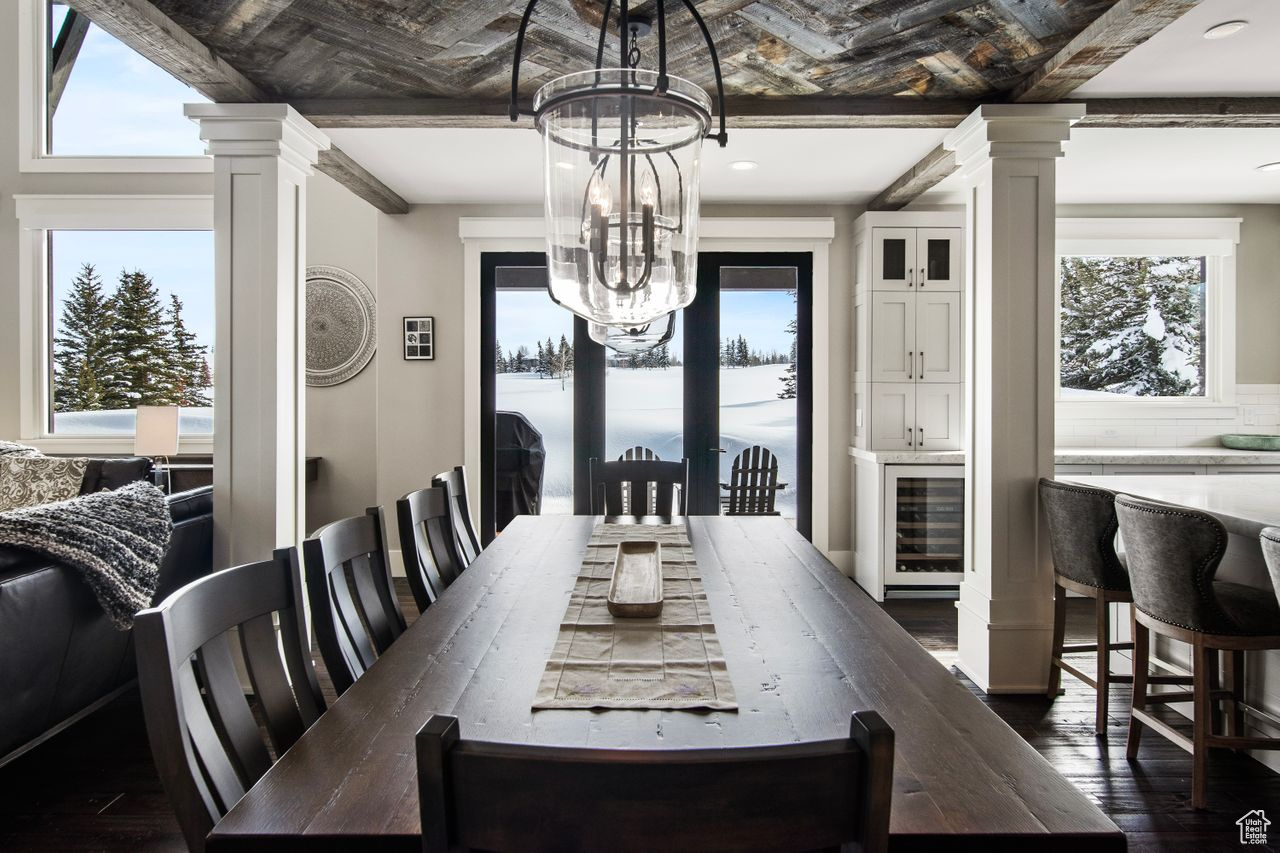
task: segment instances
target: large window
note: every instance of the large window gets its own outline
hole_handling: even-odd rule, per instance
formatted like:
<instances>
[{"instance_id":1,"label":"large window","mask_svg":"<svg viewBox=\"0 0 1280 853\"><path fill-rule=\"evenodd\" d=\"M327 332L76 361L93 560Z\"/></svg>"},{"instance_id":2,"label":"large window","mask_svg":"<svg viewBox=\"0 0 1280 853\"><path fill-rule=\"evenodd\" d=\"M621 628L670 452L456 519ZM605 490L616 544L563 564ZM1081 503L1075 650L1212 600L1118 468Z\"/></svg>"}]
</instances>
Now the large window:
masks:
<instances>
[{"instance_id":1,"label":"large window","mask_svg":"<svg viewBox=\"0 0 1280 853\"><path fill-rule=\"evenodd\" d=\"M1060 327L1060 385L1062 398L1128 399L1157 397L1176 398L1203 398L1207 395L1206 258L1202 256L1072 256L1059 257Z\"/></svg>"},{"instance_id":2,"label":"large window","mask_svg":"<svg viewBox=\"0 0 1280 853\"><path fill-rule=\"evenodd\" d=\"M1239 237L1239 219L1072 219L1058 219L1057 260L1058 316L1058 413L1083 417L1156 417L1173 405L1183 416L1227 417L1233 412L1220 410L1234 402L1235 250Z\"/></svg>"},{"instance_id":3,"label":"large window","mask_svg":"<svg viewBox=\"0 0 1280 853\"><path fill-rule=\"evenodd\" d=\"M63 3L50 3L44 6L43 142L38 148L42 155L85 157L199 156L205 152L196 124L185 118L182 104L208 101L199 92L185 85Z\"/></svg>"},{"instance_id":4,"label":"large window","mask_svg":"<svg viewBox=\"0 0 1280 853\"><path fill-rule=\"evenodd\" d=\"M213 233L206 231L153 231L51 230L46 233L48 252L48 305L50 356L48 363L48 433L57 436L127 435L133 432L137 405L174 405L182 407L180 429L185 435L212 433L212 353L214 329L213 282Z\"/></svg>"}]
</instances>

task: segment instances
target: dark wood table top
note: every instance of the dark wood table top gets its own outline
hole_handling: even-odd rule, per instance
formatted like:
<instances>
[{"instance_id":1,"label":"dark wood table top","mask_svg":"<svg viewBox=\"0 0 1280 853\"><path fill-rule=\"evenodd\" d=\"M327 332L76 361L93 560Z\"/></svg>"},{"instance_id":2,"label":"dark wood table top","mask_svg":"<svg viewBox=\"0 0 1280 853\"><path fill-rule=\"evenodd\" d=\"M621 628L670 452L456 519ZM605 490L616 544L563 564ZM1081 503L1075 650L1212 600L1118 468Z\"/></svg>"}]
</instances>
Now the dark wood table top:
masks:
<instances>
[{"instance_id":1,"label":"dark wood table top","mask_svg":"<svg viewBox=\"0 0 1280 853\"><path fill-rule=\"evenodd\" d=\"M998 841L1034 850L1124 850L1124 835L1096 807L783 520L775 518L693 517L688 522L708 599L740 706L738 712L530 710L594 522L590 517L552 516L519 518L217 825L210 837L212 850L282 849L298 838L353 849L420 849L414 735L432 712L457 715L465 738L564 746L662 748L762 745L847 737L851 711L876 709L896 731L896 758L891 830L894 850L968 849Z\"/></svg>"}]
</instances>

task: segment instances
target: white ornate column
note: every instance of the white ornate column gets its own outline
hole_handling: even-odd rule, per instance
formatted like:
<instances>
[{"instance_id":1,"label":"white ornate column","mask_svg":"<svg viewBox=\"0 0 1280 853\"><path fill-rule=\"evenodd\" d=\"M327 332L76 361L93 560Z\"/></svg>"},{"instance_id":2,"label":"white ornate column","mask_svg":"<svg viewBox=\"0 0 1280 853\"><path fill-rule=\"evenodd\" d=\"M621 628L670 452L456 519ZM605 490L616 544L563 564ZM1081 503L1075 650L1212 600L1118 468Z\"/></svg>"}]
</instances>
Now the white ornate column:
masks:
<instances>
[{"instance_id":1,"label":"white ornate column","mask_svg":"<svg viewBox=\"0 0 1280 853\"><path fill-rule=\"evenodd\" d=\"M958 608L959 667L986 692L1041 692L1046 688L1051 639L1053 582L1045 532L1038 511L1037 479L1053 475L1054 438L1055 284L1055 168L1073 124L1085 115L1082 105L1027 105L982 105L947 136L943 145L954 153L966 186L969 297L966 301L967 450L966 567Z\"/></svg>"},{"instance_id":2,"label":"white ornate column","mask_svg":"<svg viewBox=\"0 0 1280 853\"><path fill-rule=\"evenodd\" d=\"M269 558L273 548L297 544L304 535L305 457L304 304L306 183L320 151L329 148L329 139L287 104L187 104L184 113L200 125L200 133L214 159L215 215L216 327L214 361L214 565L220 567Z\"/></svg>"}]
</instances>

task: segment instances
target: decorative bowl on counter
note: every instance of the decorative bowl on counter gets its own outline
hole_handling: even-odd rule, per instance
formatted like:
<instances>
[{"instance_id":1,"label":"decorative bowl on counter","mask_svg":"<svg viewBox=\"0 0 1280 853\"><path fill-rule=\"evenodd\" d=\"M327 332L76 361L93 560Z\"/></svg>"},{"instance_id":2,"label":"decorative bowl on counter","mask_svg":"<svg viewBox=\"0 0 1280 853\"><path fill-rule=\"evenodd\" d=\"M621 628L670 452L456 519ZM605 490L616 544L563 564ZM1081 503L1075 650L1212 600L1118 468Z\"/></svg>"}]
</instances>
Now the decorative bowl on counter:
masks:
<instances>
[{"instance_id":1,"label":"decorative bowl on counter","mask_svg":"<svg viewBox=\"0 0 1280 853\"><path fill-rule=\"evenodd\" d=\"M1243 450L1274 451L1280 451L1280 435L1236 434L1225 434L1220 436L1221 443L1224 447Z\"/></svg>"}]
</instances>

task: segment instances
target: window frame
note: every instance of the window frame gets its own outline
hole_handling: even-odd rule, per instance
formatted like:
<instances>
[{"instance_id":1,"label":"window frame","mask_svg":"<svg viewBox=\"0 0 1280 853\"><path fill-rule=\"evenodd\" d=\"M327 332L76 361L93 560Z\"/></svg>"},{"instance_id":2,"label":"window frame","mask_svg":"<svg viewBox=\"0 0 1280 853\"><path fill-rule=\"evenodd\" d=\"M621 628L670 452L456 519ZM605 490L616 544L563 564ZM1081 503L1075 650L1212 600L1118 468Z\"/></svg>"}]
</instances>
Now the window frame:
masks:
<instances>
[{"instance_id":1,"label":"window frame","mask_svg":"<svg viewBox=\"0 0 1280 853\"><path fill-rule=\"evenodd\" d=\"M55 155L47 153L45 116L47 99L46 82L47 51L49 41L45 8L46 0L19 0L19 71L18 148L20 173L213 173L213 158L207 155L190 156L186 155Z\"/></svg>"},{"instance_id":2,"label":"window frame","mask_svg":"<svg viewBox=\"0 0 1280 853\"><path fill-rule=\"evenodd\" d=\"M1055 253L1054 348L1054 395L1057 417L1070 419L1227 418L1236 417L1236 248L1238 244L1241 218L1058 218ZM1190 256L1205 257L1206 281L1206 390L1205 397L1154 397L1123 400L1075 400L1061 397L1061 280L1059 259L1065 256L1139 256L1143 255Z\"/></svg>"},{"instance_id":3,"label":"window frame","mask_svg":"<svg viewBox=\"0 0 1280 853\"><path fill-rule=\"evenodd\" d=\"M19 306L20 325L19 358L20 440L49 452L80 453L133 453L133 434L108 436L53 434L49 431L52 310L50 302L49 253L48 232L61 230L150 231L214 231L214 201L212 195L14 195L21 234L19 253ZM207 454L213 451L214 435L181 436L179 453Z\"/></svg>"}]
</instances>

